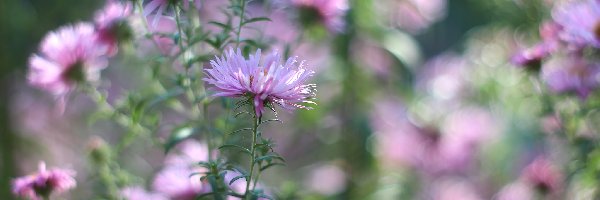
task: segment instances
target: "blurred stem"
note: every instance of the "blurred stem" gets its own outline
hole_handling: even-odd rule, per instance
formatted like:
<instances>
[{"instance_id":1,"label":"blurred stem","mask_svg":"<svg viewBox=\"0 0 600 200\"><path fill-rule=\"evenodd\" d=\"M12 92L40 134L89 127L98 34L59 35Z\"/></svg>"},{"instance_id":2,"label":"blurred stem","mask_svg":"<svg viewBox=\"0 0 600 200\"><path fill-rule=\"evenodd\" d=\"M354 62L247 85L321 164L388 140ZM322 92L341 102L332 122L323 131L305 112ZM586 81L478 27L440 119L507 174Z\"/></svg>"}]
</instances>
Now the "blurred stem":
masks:
<instances>
[{"instance_id":1,"label":"blurred stem","mask_svg":"<svg viewBox=\"0 0 600 200\"><path fill-rule=\"evenodd\" d=\"M87 93L90 97L90 98L96 102L99 111L104 111L111 114L115 122L124 127L130 129L128 133L123 136L123 138L116 148L116 154L119 155L122 150L130 144L136 137L139 133L150 133L151 131L145 127L140 124L136 122L129 116L121 112L116 109L109 103L104 95L100 93L97 89L92 87L92 88L87 89Z\"/></svg>"},{"instance_id":2,"label":"blurred stem","mask_svg":"<svg viewBox=\"0 0 600 200\"><path fill-rule=\"evenodd\" d=\"M247 181L245 192L244 199L249 200L251 196L249 191L250 187L250 183L252 182L252 178L254 170L256 155L256 144L258 132L258 127L261 120L261 116L257 116L256 113L256 106L253 104L254 118L253 133L252 131L253 137L251 147L251 157L250 172Z\"/></svg>"},{"instance_id":3,"label":"blurred stem","mask_svg":"<svg viewBox=\"0 0 600 200\"><path fill-rule=\"evenodd\" d=\"M103 163L98 170L99 175L102 183L106 188L108 195L109 199L115 200L118 199L119 188L115 180L109 165L107 163Z\"/></svg>"},{"instance_id":4,"label":"blurred stem","mask_svg":"<svg viewBox=\"0 0 600 200\"><path fill-rule=\"evenodd\" d=\"M43 199L44 200L50 200L49 196L47 195L42 197Z\"/></svg>"},{"instance_id":5,"label":"blurred stem","mask_svg":"<svg viewBox=\"0 0 600 200\"><path fill-rule=\"evenodd\" d=\"M245 12L246 0L241 0L241 11L239 23L238 29L236 35L237 33L236 45L235 49L237 49L239 47L240 41L241 30L243 25Z\"/></svg>"}]
</instances>

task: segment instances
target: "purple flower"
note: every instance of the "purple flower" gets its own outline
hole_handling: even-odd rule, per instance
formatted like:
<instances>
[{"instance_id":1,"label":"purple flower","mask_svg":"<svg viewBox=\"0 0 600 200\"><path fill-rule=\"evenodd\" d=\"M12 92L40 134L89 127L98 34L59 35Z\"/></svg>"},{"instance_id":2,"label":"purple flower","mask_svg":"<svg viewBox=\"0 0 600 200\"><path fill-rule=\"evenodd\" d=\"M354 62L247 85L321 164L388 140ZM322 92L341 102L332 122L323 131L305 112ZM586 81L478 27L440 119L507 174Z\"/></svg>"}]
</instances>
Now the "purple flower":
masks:
<instances>
[{"instance_id":1,"label":"purple flower","mask_svg":"<svg viewBox=\"0 0 600 200\"><path fill-rule=\"evenodd\" d=\"M586 0L584 1L573 1L555 6L552 12L553 19L564 28L560 35L561 39L578 47L589 46L600 48L600 1L596 0Z\"/></svg>"},{"instance_id":2,"label":"purple flower","mask_svg":"<svg viewBox=\"0 0 600 200\"><path fill-rule=\"evenodd\" d=\"M76 186L76 182L73 176L75 176L75 172L71 170L61 169L56 168L54 169L47 170L44 162L41 162L37 173L15 179L13 180L12 185L13 193L17 195L22 197L27 198L34 200L42 199L42 197L47 197L54 193L61 193L71 189Z\"/></svg>"},{"instance_id":3,"label":"purple flower","mask_svg":"<svg viewBox=\"0 0 600 200\"><path fill-rule=\"evenodd\" d=\"M35 54L29 58L29 67L28 80L30 84L48 91L58 96L63 96L70 91L74 89L77 84L81 82L92 81L98 81L100 74L100 70L104 69L108 64L106 59L107 47L99 41L97 32L95 30L93 25L86 23L80 23L73 26L65 26L54 32L49 33L43 40L40 47L41 54Z\"/></svg>"},{"instance_id":4,"label":"purple flower","mask_svg":"<svg viewBox=\"0 0 600 200\"><path fill-rule=\"evenodd\" d=\"M323 24L330 31L341 32L345 26L343 18L348 8L347 4L347 0L291 0L293 5L298 8L300 12L300 16L302 21L308 24L316 22Z\"/></svg>"},{"instance_id":5,"label":"purple flower","mask_svg":"<svg viewBox=\"0 0 600 200\"><path fill-rule=\"evenodd\" d=\"M260 49L253 55L246 59L242 56L241 52L238 48L237 53L231 48L223 57L210 61L212 69L205 69L205 73L207 77L203 79L209 86L213 90L218 92L212 96L239 97L245 96L253 99L256 115L261 116L264 111L265 104L270 105L277 104L286 109L291 110L297 108L312 109L299 103L308 103L315 104L311 100L315 95L315 84L304 84L305 81L314 74L314 72L304 68L304 61L297 64L296 57L289 57L285 63L281 63L279 54L275 52L267 56L260 63L261 53Z\"/></svg>"},{"instance_id":6,"label":"purple flower","mask_svg":"<svg viewBox=\"0 0 600 200\"><path fill-rule=\"evenodd\" d=\"M598 87L598 79L600 71L600 66L597 64L593 64L576 55L572 55L567 57L557 57L553 58L544 64L542 68L542 78L552 91L560 93L567 92L575 92L584 100L592 90Z\"/></svg>"},{"instance_id":7,"label":"purple flower","mask_svg":"<svg viewBox=\"0 0 600 200\"><path fill-rule=\"evenodd\" d=\"M108 54L112 55L116 54L117 50L117 42L122 39L130 37L129 29L125 23L126 19L130 16L132 12L132 8L130 3L123 4L118 2L113 2L111 1L106 4L104 8L95 14L94 20L99 36L99 40L109 46L109 50Z\"/></svg>"}]
</instances>

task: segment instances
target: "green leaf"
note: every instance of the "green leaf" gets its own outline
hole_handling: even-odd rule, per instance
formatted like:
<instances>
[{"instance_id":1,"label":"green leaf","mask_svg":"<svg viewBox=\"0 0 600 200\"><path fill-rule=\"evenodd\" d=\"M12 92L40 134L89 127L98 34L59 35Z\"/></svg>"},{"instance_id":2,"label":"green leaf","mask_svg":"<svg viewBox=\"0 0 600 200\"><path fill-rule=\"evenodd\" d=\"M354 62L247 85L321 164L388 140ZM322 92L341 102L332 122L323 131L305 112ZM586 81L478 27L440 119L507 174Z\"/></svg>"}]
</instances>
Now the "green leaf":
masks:
<instances>
[{"instance_id":1,"label":"green leaf","mask_svg":"<svg viewBox=\"0 0 600 200\"><path fill-rule=\"evenodd\" d=\"M242 26L246 25L247 24L256 22L265 21L271 21L271 19L267 17L255 17L257 18L252 18L244 21L242 24Z\"/></svg>"},{"instance_id":2,"label":"green leaf","mask_svg":"<svg viewBox=\"0 0 600 200\"><path fill-rule=\"evenodd\" d=\"M220 145L219 149L232 148L236 148L241 150L241 151L250 155L252 154L251 151L244 147L238 145L232 144L226 144L221 146Z\"/></svg>"},{"instance_id":3,"label":"green leaf","mask_svg":"<svg viewBox=\"0 0 600 200\"><path fill-rule=\"evenodd\" d=\"M222 28L226 30L230 30L231 28L232 27L228 24L224 24L219 22L213 21L207 23L210 24L215 25Z\"/></svg>"},{"instance_id":4,"label":"green leaf","mask_svg":"<svg viewBox=\"0 0 600 200\"><path fill-rule=\"evenodd\" d=\"M245 175L241 175L234 177L229 183L229 185L233 184L234 182L241 178L245 178L246 180L247 181L249 176Z\"/></svg>"},{"instance_id":5,"label":"green leaf","mask_svg":"<svg viewBox=\"0 0 600 200\"><path fill-rule=\"evenodd\" d=\"M281 160L279 161L285 162L284 158L278 155L264 155L266 156L262 156L255 159L254 162L256 163L266 160L266 161L270 161L274 159Z\"/></svg>"},{"instance_id":6,"label":"green leaf","mask_svg":"<svg viewBox=\"0 0 600 200\"><path fill-rule=\"evenodd\" d=\"M165 144L165 154L169 152L173 147L182 141L190 137L195 132L193 127L183 126L185 127L175 128Z\"/></svg>"},{"instance_id":7,"label":"green leaf","mask_svg":"<svg viewBox=\"0 0 600 200\"><path fill-rule=\"evenodd\" d=\"M263 171L271 167L276 166L285 166L285 164L283 163L269 163L269 164L260 168L260 171Z\"/></svg>"}]
</instances>

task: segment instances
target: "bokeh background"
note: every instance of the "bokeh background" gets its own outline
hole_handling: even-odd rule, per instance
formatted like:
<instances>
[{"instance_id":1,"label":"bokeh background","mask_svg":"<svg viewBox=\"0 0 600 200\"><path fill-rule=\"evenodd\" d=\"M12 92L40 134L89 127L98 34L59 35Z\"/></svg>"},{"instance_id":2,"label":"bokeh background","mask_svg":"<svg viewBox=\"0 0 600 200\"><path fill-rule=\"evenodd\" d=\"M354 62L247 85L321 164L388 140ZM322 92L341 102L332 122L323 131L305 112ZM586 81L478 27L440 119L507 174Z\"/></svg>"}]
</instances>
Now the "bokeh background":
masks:
<instances>
[{"instance_id":1,"label":"bokeh background","mask_svg":"<svg viewBox=\"0 0 600 200\"><path fill-rule=\"evenodd\" d=\"M282 9L278 10L278 2L252 1L250 9L267 8L273 21L260 26L266 35L281 36L266 51L283 47L279 45L295 38L292 34L306 34L291 50L291 54L300 56L318 73L312 81L319 85L318 104L314 110L278 114L284 123L268 124L262 131L277 143L276 150L286 158L288 166L275 168L261 176L261 182L280 199L494 199L511 184L518 186L528 165L540 157L547 158L560 169L571 156L563 139L552 134L561 127L555 116L547 115L548 106L536 92L541 83L509 63L510 58L519 48L532 44L538 37L538 25L549 16L550 1L537 0L350 0L345 20L346 28L342 33L330 34L304 29ZM107 120L90 121L95 105L82 95L73 98L64 115L56 114L52 96L26 85L27 58L36 51L40 40L47 32L65 24L91 19L95 11L103 5L103 1L47 0L5 0L0 2L0 158L0 199L15 199L10 190L10 179L35 171L38 161L45 160L49 165L66 167L78 170L78 189L62 197L69 199L87 199L93 197L98 180L89 172L94 170L88 156L95 134L110 142L118 141L124 129ZM177 126L178 114L166 113L155 139L139 139L120 157L121 167L134 175L132 182L147 186L163 162L165 137ZM145 66L121 56L104 73L117 94L143 86L144 78L140 78ZM220 4L206 0L201 12L211 15ZM210 106L216 115L227 115L220 107L220 99ZM561 186L558 198L568 196L566 186ZM560 105L568 108L576 103L575 99ZM202 141L202 132L191 137ZM245 125L239 118L233 124ZM582 132L595 132L592 126Z\"/></svg>"}]
</instances>

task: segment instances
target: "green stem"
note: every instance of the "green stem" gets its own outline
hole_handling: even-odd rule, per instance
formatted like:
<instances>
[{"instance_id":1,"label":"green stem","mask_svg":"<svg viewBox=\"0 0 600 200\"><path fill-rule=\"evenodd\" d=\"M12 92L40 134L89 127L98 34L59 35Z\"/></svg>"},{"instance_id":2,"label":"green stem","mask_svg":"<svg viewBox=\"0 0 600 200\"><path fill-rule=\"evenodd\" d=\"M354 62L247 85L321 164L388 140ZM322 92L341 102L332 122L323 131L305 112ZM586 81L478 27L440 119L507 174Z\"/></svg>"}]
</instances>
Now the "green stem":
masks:
<instances>
[{"instance_id":1,"label":"green stem","mask_svg":"<svg viewBox=\"0 0 600 200\"><path fill-rule=\"evenodd\" d=\"M260 170L262 167L261 163L258 164L258 169L256 177L254 180L252 188L252 190L255 190L256 187L262 171Z\"/></svg>"},{"instance_id":2,"label":"green stem","mask_svg":"<svg viewBox=\"0 0 600 200\"><path fill-rule=\"evenodd\" d=\"M238 29L236 35L237 33L236 46L236 50L239 46L240 42L240 37L242 26L243 25L245 12L246 0L241 0L241 13L239 23Z\"/></svg>"},{"instance_id":3,"label":"green stem","mask_svg":"<svg viewBox=\"0 0 600 200\"><path fill-rule=\"evenodd\" d=\"M253 133L253 137L251 147L251 158L252 156L250 167L250 173L248 178L247 181L245 192L245 199L250 199L251 196L249 191L250 187L250 183L252 182L252 178L254 170L256 155L256 144L258 133L258 127L261 120L261 116L256 116L256 114L255 115L254 120ZM256 113L256 108L257 107L253 106L253 109L255 113Z\"/></svg>"},{"instance_id":4,"label":"green stem","mask_svg":"<svg viewBox=\"0 0 600 200\"><path fill-rule=\"evenodd\" d=\"M49 195L44 196L43 197L42 196L43 200L50 200Z\"/></svg>"}]
</instances>

